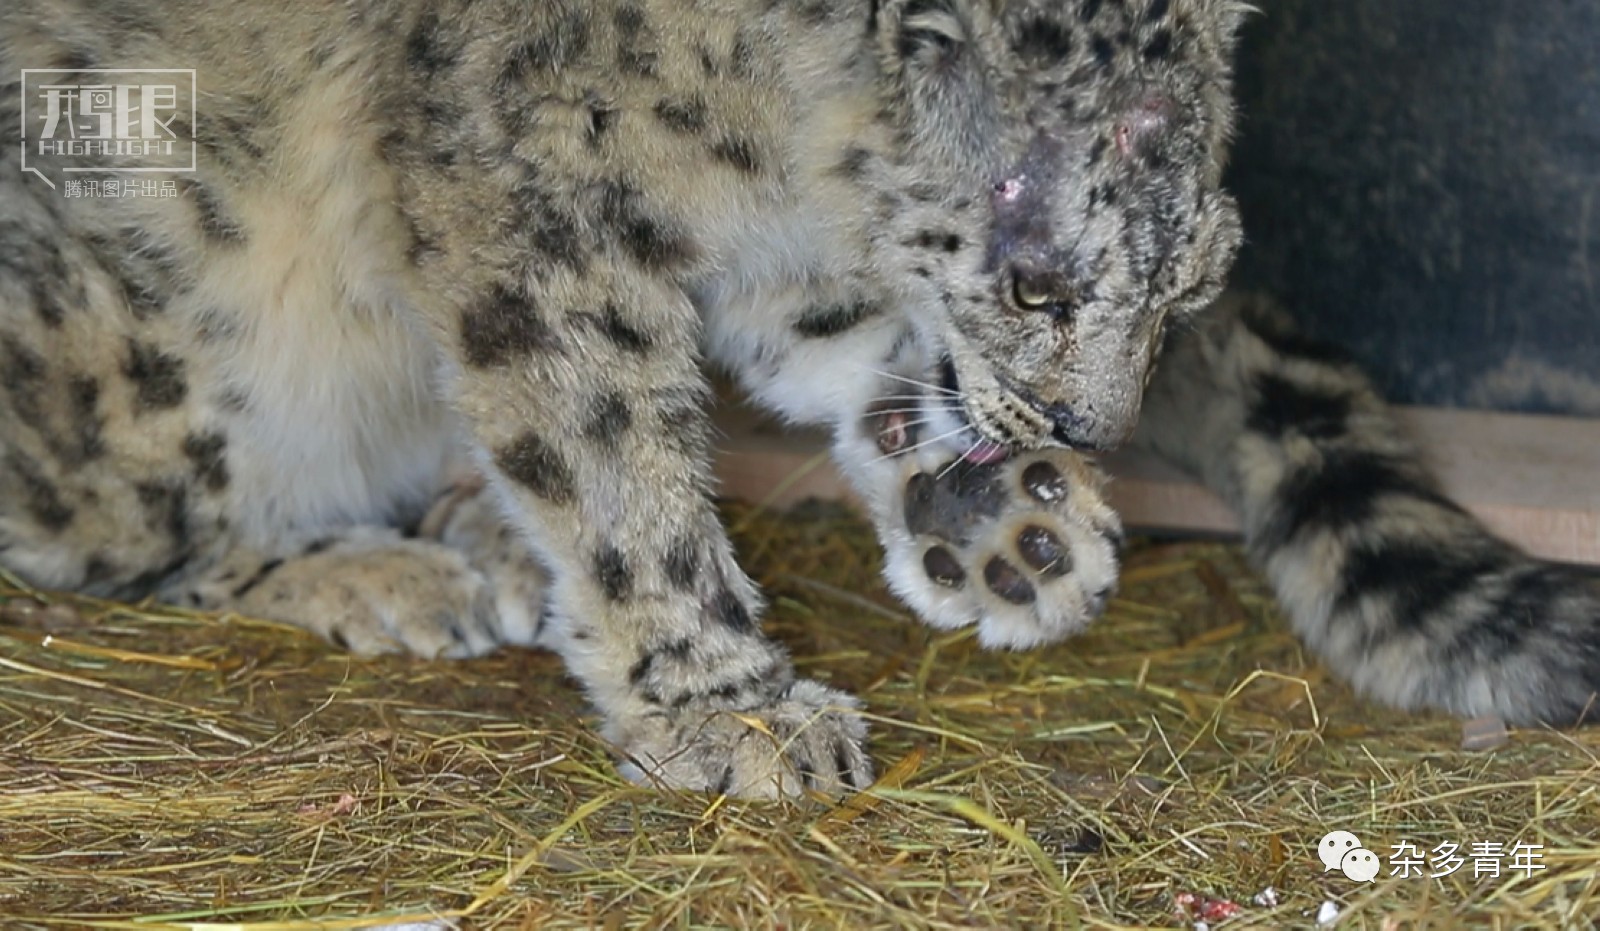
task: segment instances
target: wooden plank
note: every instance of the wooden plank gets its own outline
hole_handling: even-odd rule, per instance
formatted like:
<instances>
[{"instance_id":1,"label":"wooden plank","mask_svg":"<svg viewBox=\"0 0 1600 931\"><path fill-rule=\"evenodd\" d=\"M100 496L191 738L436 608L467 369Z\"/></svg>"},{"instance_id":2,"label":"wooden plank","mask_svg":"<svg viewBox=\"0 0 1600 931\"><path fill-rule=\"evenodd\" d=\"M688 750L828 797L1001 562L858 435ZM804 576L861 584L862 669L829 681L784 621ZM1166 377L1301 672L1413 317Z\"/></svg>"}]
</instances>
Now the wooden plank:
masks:
<instances>
[{"instance_id":1,"label":"wooden plank","mask_svg":"<svg viewBox=\"0 0 1600 931\"><path fill-rule=\"evenodd\" d=\"M1491 529L1533 553L1551 559L1600 565L1600 420L1425 408L1400 408L1397 413L1418 440L1447 493L1483 520ZM814 431L785 431L741 409L729 409L720 420L725 435L718 452L717 470L725 494L782 507L808 497L849 498L849 489L826 456L826 438ZM1113 479L1109 498L1130 529L1155 532L1238 534L1238 523L1220 499L1171 466L1141 453L1124 452L1105 457Z\"/></svg>"}]
</instances>

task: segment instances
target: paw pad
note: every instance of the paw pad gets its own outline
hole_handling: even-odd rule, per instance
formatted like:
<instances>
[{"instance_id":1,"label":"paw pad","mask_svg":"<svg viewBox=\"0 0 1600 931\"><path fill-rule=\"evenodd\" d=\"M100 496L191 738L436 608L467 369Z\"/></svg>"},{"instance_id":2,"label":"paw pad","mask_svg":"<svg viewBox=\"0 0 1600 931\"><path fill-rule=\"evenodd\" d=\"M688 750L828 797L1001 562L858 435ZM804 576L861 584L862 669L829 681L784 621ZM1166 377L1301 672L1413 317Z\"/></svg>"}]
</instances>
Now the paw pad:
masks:
<instances>
[{"instance_id":1,"label":"paw pad","mask_svg":"<svg viewBox=\"0 0 1600 931\"><path fill-rule=\"evenodd\" d=\"M1038 501L1049 504L1066 500L1070 490L1065 478L1055 466L1047 462L1039 461L1029 465L1022 474L1022 482L1028 493Z\"/></svg>"},{"instance_id":2,"label":"paw pad","mask_svg":"<svg viewBox=\"0 0 1600 931\"><path fill-rule=\"evenodd\" d=\"M934 533L938 526L935 510L936 504L935 500L937 488L935 479L927 473L916 473L907 483L904 496L904 510L907 526L911 533L921 535Z\"/></svg>"},{"instance_id":3,"label":"paw pad","mask_svg":"<svg viewBox=\"0 0 1600 931\"><path fill-rule=\"evenodd\" d=\"M1012 604L1021 605L1032 603L1037 597L1035 588L1017 568L999 556L995 556L989 560L984 569L984 579L989 588L1000 598Z\"/></svg>"},{"instance_id":4,"label":"paw pad","mask_svg":"<svg viewBox=\"0 0 1600 931\"><path fill-rule=\"evenodd\" d=\"M1024 649L1057 641L1084 628L1103 608L1116 580L1117 558L1114 545L1119 521L1100 496L1100 479L1093 463L1070 451L1045 450L1019 454L999 462L947 461L939 463L926 456L898 466L886 503L892 523L884 528L890 586L934 627L953 630L976 624L979 643L987 648Z\"/></svg>"},{"instance_id":5,"label":"paw pad","mask_svg":"<svg viewBox=\"0 0 1600 931\"><path fill-rule=\"evenodd\" d=\"M966 574L955 555L949 550L940 546L931 547L924 555L923 560L924 571L932 581L948 588L959 589L965 584Z\"/></svg>"},{"instance_id":6,"label":"paw pad","mask_svg":"<svg viewBox=\"0 0 1600 931\"><path fill-rule=\"evenodd\" d=\"M1018 551L1026 563L1041 574L1052 577L1064 576L1072 567L1071 558L1061 540L1051 531L1041 526L1029 525L1020 532L1017 538Z\"/></svg>"},{"instance_id":7,"label":"paw pad","mask_svg":"<svg viewBox=\"0 0 1600 931\"><path fill-rule=\"evenodd\" d=\"M963 463L944 467L937 475L920 471L908 479L904 488L903 513L907 528L912 535L929 536L960 546L968 542L974 529L999 514L1007 504L1008 492L1001 467L997 465Z\"/></svg>"}]
</instances>

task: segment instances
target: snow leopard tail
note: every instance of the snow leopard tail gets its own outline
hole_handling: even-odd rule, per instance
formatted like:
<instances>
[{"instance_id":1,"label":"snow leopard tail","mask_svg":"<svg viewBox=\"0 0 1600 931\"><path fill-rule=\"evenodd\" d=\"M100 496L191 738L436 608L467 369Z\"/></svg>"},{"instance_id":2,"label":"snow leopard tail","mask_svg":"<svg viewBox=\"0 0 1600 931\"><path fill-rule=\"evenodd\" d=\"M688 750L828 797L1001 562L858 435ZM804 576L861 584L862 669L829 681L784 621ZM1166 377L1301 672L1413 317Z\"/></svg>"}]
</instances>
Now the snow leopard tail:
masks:
<instances>
[{"instance_id":1,"label":"snow leopard tail","mask_svg":"<svg viewBox=\"0 0 1600 931\"><path fill-rule=\"evenodd\" d=\"M1249 553L1268 575L1298 634L1327 664L1365 694L1403 708L1435 708L1465 717L1497 715L1508 723L1566 725L1600 719L1600 579L1578 569L1535 559L1499 538L1441 493L1402 429L1360 371L1338 351L1303 338L1264 299L1230 296L1202 317L1197 329L1174 336L1151 389L1137 442L1200 474L1241 515Z\"/></svg>"}]
</instances>

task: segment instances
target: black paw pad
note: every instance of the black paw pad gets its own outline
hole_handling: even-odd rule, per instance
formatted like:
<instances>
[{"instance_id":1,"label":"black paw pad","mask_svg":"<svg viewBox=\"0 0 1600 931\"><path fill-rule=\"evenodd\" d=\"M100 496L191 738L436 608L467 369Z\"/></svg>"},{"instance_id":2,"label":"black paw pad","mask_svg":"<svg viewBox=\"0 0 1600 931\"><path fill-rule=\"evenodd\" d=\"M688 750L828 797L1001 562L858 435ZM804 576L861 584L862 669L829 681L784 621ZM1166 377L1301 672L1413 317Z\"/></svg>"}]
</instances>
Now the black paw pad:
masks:
<instances>
[{"instance_id":1,"label":"black paw pad","mask_svg":"<svg viewBox=\"0 0 1600 931\"><path fill-rule=\"evenodd\" d=\"M937 487L935 479L927 473L918 473L909 480L906 486L904 498L904 511L908 529L912 534L920 535L933 533L937 529L938 520L935 512Z\"/></svg>"},{"instance_id":2,"label":"black paw pad","mask_svg":"<svg viewBox=\"0 0 1600 931\"><path fill-rule=\"evenodd\" d=\"M1040 461L1027 466L1022 475L1022 482L1028 493L1038 501L1048 504L1060 502L1066 499L1070 490L1066 479L1055 466L1047 462Z\"/></svg>"},{"instance_id":3,"label":"black paw pad","mask_svg":"<svg viewBox=\"0 0 1600 931\"><path fill-rule=\"evenodd\" d=\"M1072 568L1071 557L1058 537L1048 529L1031 524L1019 533L1017 540L1018 551L1026 563L1037 571L1047 576L1058 577L1066 574Z\"/></svg>"},{"instance_id":4,"label":"black paw pad","mask_svg":"<svg viewBox=\"0 0 1600 931\"><path fill-rule=\"evenodd\" d=\"M997 555L989 560L984 569L984 579L989 588L1000 598L1015 605L1031 604L1037 597L1033 586L1018 569Z\"/></svg>"},{"instance_id":5,"label":"black paw pad","mask_svg":"<svg viewBox=\"0 0 1600 931\"><path fill-rule=\"evenodd\" d=\"M931 535L947 542L964 545L969 541L974 527L991 519L999 513L1006 501L1006 489L999 466L960 462L942 468L938 475L919 473L909 478L904 491L904 513L907 529L914 535Z\"/></svg>"},{"instance_id":6,"label":"black paw pad","mask_svg":"<svg viewBox=\"0 0 1600 931\"><path fill-rule=\"evenodd\" d=\"M947 548L935 546L929 549L922 558L925 572L932 581L948 588L959 589L965 584L966 574L956 558Z\"/></svg>"}]
</instances>

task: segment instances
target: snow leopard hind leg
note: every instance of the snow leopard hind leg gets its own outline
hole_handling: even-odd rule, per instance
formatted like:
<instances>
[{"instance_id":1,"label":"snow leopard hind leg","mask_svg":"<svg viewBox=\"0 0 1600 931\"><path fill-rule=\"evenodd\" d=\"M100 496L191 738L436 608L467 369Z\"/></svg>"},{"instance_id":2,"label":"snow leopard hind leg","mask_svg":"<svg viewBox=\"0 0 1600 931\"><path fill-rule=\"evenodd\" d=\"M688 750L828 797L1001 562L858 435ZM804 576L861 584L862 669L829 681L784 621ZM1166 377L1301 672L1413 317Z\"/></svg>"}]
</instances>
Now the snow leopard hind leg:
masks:
<instances>
[{"instance_id":1,"label":"snow leopard hind leg","mask_svg":"<svg viewBox=\"0 0 1600 931\"><path fill-rule=\"evenodd\" d=\"M1600 582L1582 570L1534 558L1493 535L1482 523L1444 496L1402 427L1363 375L1340 351L1299 336L1281 313L1259 297L1228 296L1190 331L1174 335L1151 389L1136 441L1195 472L1226 499L1242 519L1249 556L1266 572L1297 633L1327 664L1365 695L1404 709L1437 709L1466 718L1493 715L1516 725L1593 723L1600 712Z\"/></svg>"}]
</instances>

